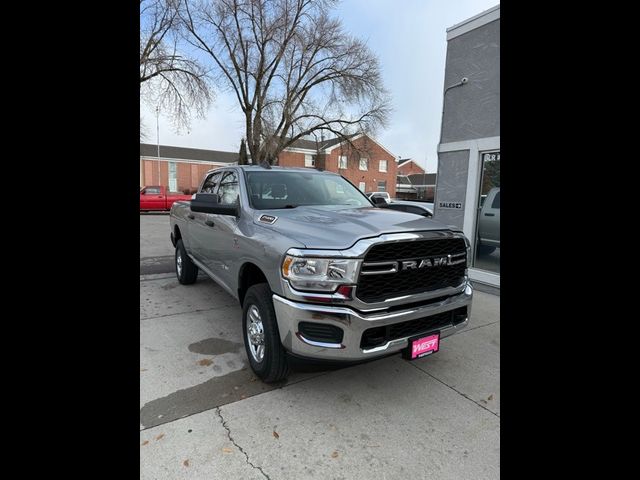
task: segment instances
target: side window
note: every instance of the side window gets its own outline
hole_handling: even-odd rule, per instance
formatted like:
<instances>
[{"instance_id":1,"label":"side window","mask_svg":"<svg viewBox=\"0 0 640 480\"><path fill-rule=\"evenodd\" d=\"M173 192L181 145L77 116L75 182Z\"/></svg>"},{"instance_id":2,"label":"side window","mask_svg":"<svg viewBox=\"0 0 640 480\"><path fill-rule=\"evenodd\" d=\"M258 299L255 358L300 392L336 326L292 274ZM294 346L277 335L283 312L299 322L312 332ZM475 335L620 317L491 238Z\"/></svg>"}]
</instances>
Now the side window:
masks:
<instances>
[{"instance_id":1,"label":"side window","mask_svg":"<svg viewBox=\"0 0 640 480\"><path fill-rule=\"evenodd\" d=\"M215 193L219 182L223 172L216 172L218 173L213 173L208 176L203 185L199 193Z\"/></svg>"},{"instance_id":2,"label":"side window","mask_svg":"<svg viewBox=\"0 0 640 480\"><path fill-rule=\"evenodd\" d=\"M239 192L238 185L238 181L237 177L236 172L232 171L230 172L226 172L220 184L220 187L218 192L220 197L220 204L233 204L237 201Z\"/></svg>"},{"instance_id":3,"label":"side window","mask_svg":"<svg viewBox=\"0 0 640 480\"><path fill-rule=\"evenodd\" d=\"M500 209L500 191L498 191L495 196L491 206L492 209Z\"/></svg>"},{"instance_id":4,"label":"side window","mask_svg":"<svg viewBox=\"0 0 640 480\"><path fill-rule=\"evenodd\" d=\"M147 195L156 194L160 194L160 188L156 187L148 187L144 190L143 194Z\"/></svg>"}]
</instances>

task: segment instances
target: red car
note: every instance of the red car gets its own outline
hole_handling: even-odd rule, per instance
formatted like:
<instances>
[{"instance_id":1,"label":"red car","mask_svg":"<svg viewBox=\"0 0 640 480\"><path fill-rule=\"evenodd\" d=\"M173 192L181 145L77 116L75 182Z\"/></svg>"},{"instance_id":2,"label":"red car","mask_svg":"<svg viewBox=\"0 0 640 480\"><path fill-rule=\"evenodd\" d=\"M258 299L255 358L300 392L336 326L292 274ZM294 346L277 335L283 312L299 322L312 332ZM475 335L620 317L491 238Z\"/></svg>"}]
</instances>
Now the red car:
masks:
<instances>
[{"instance_id":1,"label":"red car","mask_svg":"<svg viewBox=\"0 0 640 480\"><path fill-rule=\"evenodd\" d=\"M187 195L176 193L167 192L166 186L145 186L140 191L140 211L169 211L174 202L179 201L191 201L191 195Z\"/></svg>"}]
</instances>

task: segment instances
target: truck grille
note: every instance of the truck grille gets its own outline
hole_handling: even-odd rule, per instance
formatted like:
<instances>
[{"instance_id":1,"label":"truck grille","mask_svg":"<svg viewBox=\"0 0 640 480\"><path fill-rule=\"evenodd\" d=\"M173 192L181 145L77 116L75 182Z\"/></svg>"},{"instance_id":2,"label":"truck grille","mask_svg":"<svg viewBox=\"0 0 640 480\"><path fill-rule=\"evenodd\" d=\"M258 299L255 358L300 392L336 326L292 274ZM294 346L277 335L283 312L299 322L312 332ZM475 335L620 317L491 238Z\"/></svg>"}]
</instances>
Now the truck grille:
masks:
<instances>
[{"instance_id":1,"label":"truck grille","mask_svg":"<svg viewBox=\"0 0 640 480\"><path fill-rule=\"evenodd\" d=\"M433 239L417 241L393 242L374 245L365 257L362 270L358 282L357 295L360 300L369 303L383 301L389 298L426 292L444 288L458 286L463 282L466 268L466 244L463 238L449 238L445 239ZM419 263L424 259L438 260L448 255L452 255L456 263L423 268L403 269L401 262L406 261L415 261ZM385 271L390 273L375 273L376 270L381 272Z\"/></svg>"},{"instance_id":2,"label":"truck grille","mask_svg":"<svg viewBox=\"0 0 640 480\"><path fill-rule=\"evenodd\" d=\"M436 330L460 323L467 318L467 307L461 307L456 309L427 317L386 326L371 328L364 331L361 340L360 347L363 349L368 349L384 345L389 341L402 338L406 338Z\"/></svg>"}]
</instances>

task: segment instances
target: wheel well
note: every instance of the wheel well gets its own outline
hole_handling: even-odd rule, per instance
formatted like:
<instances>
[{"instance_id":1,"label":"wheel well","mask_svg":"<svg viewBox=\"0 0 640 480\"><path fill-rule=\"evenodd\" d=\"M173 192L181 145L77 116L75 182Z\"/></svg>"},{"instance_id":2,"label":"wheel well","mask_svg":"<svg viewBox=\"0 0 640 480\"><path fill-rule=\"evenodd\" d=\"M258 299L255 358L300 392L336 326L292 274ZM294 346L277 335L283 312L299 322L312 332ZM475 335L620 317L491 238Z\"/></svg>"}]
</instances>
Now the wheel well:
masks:
<instances>
[{"instance_id":1,"label":"wheel well","mask_svg":"<svg viewBox=\"0 0 640 480\"><path fill-rule=\"evenodd\" d=\"M174 247L175 245L180 238L181 240L181 233L179 227L176 225L174 228L174 234L173 239Z\"/></svg>"},{"instance_id":2,"label":"wheel well","mask_svg":"<svg viewBox=\"0 0 640 480\"><path fill-rule=\"evenodd\" d=\"M264 283L268 283L267 278L259 267L252 263L246 263L240 268L238 287L238 296L241 306L242 306L244 298L248 289L255 284Z\"/></svg>"}]
</instances>

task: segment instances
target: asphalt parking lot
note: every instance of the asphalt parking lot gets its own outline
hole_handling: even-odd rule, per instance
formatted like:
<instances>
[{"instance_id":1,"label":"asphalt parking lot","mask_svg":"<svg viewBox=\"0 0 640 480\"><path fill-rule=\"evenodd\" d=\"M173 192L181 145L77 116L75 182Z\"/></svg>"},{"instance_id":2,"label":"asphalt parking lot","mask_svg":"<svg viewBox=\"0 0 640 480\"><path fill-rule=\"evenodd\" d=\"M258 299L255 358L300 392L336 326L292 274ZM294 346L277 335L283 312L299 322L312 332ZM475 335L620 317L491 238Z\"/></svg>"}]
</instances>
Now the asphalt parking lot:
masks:
<instances>
[{"instance_id":1,"label":"asphalt parking lot","mask_svg":"<svg viewBox=\"0 0 640 480\"><path fill-rule=\"evenodd\" d=\"M459 334L443 339L438 354L409 363L397 355L354 367L335 369L303 368L294 372L284 384L266 385L256 378L248 367L241 336L241 310L236 300L203 275L194 286L180 286L173 272L173 249L169 240L168 214L140 215L140 477L144 479L184 478L193 479L364 479L368 478L499 479L500 388L500 324L499 297L476 290L469 327Z\"/></svg>"}]
</instances>

